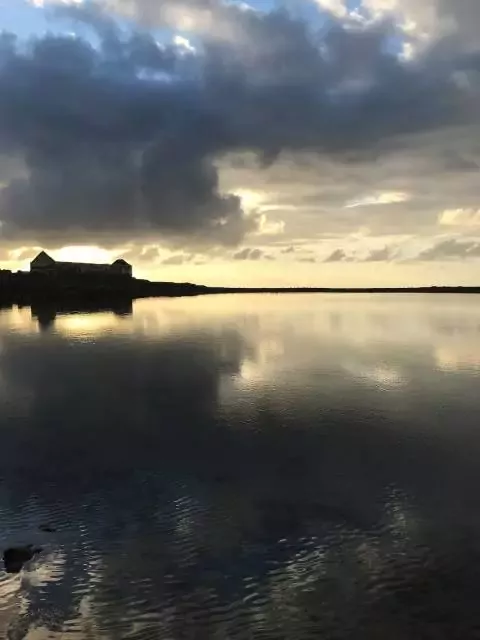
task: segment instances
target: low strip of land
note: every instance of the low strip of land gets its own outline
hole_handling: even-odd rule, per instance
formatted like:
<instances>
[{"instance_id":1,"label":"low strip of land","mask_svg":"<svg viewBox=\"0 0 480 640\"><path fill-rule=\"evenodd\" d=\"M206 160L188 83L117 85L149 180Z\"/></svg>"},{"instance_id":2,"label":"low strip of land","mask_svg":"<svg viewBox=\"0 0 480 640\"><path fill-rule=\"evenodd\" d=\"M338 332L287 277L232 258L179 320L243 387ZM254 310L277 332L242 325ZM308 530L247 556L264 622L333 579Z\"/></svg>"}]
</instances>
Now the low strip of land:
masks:
<instances>
[{"instance_id":1,"label":"low strip of land","mask_svg":"<svg viewBox=\"0 0 480 640\"><path fill-rule=\"evenodd\" d=\"M212 288L206 287L205 293L260 293L281 294L304 293L352 294L401 293L429 293L480 294L480 287L434 287L385 287L381 288L377 287L359 288L329 288L307 287L281 288Z\"/></svg>"},{"instance_id":2,"label":"low strip of land","mask_svg":"<svg viewBox=\"0 0 480 640\"><path fill-rule=\"evenodd\" d=\"M293 294L298 293L348 294L480 294L480 287L369 287L349 288L327 287L296 287L292 288L252 287L245 288L231 287L211 287L189 283L155 282L128 277L115 277L81 276L65 278L54 278L29 272L20 272L5 278L0 278L0 306L7 306L11 304L30 305L51 300L59 303L66 302L72 304L76 301L82 304L116 301L125 301L149 297L171 297L228 294Z\"/></svg>"}]
</instances>

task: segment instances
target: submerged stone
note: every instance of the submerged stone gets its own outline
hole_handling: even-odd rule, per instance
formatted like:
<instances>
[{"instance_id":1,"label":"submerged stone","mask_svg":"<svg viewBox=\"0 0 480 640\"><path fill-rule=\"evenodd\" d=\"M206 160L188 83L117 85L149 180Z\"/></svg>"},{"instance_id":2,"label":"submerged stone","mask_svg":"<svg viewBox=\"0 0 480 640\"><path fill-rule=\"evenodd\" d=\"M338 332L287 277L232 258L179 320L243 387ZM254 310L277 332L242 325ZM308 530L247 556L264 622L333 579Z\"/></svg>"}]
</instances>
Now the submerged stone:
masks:
<instances>
[{"instance_id":1,"label":"submerged stone","mask_svg":"<svg viewBox=\"0 0 480 640\"><path fill-rule=\"evenodd\" d=\"M23 567L24 564L28 562L36 555L41 552L41 548L35 547L31 544L26 546L18 547L13 547L5 550L3 554L3 558L5 569L7 573L19 573Z\"/></svg>"}]
</instances>

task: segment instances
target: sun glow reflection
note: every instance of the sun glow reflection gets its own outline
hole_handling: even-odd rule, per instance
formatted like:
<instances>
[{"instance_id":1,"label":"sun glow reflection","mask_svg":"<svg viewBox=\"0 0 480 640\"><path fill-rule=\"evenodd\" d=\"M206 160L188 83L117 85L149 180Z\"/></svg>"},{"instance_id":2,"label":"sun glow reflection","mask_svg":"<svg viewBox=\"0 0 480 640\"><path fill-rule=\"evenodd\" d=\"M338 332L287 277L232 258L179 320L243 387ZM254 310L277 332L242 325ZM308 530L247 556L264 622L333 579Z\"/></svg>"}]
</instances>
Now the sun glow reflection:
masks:
<instances>
[{"instance_id":1,"label":"sun glow reflection","mask_svg":"<svg viewBox=\"0 0 480 640\"><path fill-rule=\"evenodd\" d=\"M115 330L118 334L119 328L120 320L115 314L108 312L104 313L99 313L58 315L55 322L55 330L59 333L67 335L71 337L78 337L82 338L88 336L101 335Z\"/></svg>"}]
</instances>

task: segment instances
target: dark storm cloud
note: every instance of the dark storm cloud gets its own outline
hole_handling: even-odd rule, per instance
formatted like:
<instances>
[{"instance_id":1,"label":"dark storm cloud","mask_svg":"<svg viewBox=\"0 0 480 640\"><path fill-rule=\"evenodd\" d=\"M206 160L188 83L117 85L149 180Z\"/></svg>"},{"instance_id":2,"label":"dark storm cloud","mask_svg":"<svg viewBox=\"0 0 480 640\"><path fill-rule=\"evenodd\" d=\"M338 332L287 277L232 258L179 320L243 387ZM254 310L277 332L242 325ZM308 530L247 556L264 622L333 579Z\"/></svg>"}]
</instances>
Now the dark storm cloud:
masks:
<instances>
[{"instance_id":1,"label":"dark storm cloud","mask_svg":"<svg viewBox=\"0 0 480 640\"><path fill-rule=\"evenodd\" d=\"M1 193L0 205L5 235L32 235L39 238L63 236L86 239L98 237L115 242L119 237L165 235L228 244L237 244L247 230L255 228L255 219L244 216L239 197L220 194L213 155L222 147L220 126L209 111L198 87L187 81L172 80L177 60L181 67L184 55L172 48L161 49L150 36L138 33L122 39L112 23L102 16L98 30L102 46L97 50L80 38L47 36L31 43L26 51L7 35L2 38L0 76L0 152L23 156L25 168ZM151 75L161 72L170 76Z\"/></svg>"},{"instance_id":2,"label":"dark storm cloud","mask_svg":"<svg viewBox=\"0 0 480 640\"><path fill-rule=\"evenodd\" d=\"M280 11L264 14L211 0L182 2L120 2L116 6L144 20L173 25L185 7L190 11L199 44L195 55L176 46L161 46L145 31L122 33L108 15L92 5L63 8L57 15L95 29L98 47L79 38L46 36L25 46L6 34L0 44L0 155L19 157L21 168L0 194L0 207L4 236L40 240L99 240L104 243L135 237L182 239L184 243L236 244L259 223L255 216L245 216L238 196L221 193L216 163L226 152L252 150L265 162L273 161L281 151L311 151L360 161L372 157L372 149L399 134L440 127L474 117L470 95L451 79L452 65L439 64L427 54L417 64L404 64L386 50L394 28L388 23L352 27L335 21L322 39L303 23Z\"/></svg>"}]
</instances>

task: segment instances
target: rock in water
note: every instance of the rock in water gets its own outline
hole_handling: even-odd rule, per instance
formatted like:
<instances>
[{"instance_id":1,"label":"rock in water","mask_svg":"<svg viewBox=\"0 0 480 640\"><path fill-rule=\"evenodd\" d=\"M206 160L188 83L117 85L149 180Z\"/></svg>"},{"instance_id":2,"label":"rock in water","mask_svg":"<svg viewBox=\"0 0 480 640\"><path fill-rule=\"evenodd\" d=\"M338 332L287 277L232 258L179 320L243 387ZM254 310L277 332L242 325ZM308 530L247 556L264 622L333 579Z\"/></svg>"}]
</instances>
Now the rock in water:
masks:
<instances>
[{"instance_id":1,"label":"rock in water","mask_svg":"<svg viewBox=\"0 0 480 640\"><path fill-rule=\"evenodd\" d=\"M53 533L56 532L56 528L49 524L42 524L39 526L39 530L43 532L49 533Z\"/></svg>"},{"instance_id":2,"label":"rock in water","mask_svg":"<svg viewBox=\"0 0 480 640\"><path fill-rule=\"evenodd\" d=\"M35 555L41 552L41 548L37 548L32 545L28 545L23 547L14 547L4 550L3 557L6 573L19 573L21 570L24 564L31 560Z\"/></svg>"}]
</instances>

